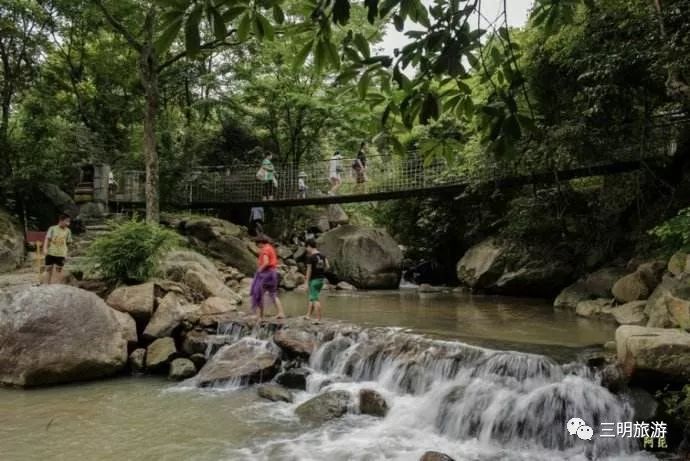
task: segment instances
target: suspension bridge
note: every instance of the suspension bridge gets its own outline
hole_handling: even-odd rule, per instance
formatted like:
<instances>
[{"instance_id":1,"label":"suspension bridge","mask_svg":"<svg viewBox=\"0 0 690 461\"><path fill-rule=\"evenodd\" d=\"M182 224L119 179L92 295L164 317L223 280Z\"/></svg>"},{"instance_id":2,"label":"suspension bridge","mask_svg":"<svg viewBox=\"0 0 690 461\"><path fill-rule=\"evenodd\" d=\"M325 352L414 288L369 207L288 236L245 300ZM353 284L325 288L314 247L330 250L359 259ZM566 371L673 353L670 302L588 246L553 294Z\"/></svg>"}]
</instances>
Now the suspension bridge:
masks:
<instances>
[{"instance_id":1,"label":"suspension bridge","mask_svg":"<svg viewBox=\"0 0 690 461\"><path fill-rule=\"evenodd\" d=\"M256 163L197 168L193 170L180 182L175 194L168 201L170 205L192 209L206 209L230 206L300 206L387 200L400 198L462 192L469 187L492 186L500 188L565 181L580 178L626 173L662 164L675 154L680 133L689 127L687 118L659 124L639 132L640 139L625 139L625 147L613 152L597 152L594 148L579 158L569 157L552 164L536 166L522 160L468 167L452 165L441 159L428 162L417 152L409 152L405 155L384 154L367 156L366 182L357 183L353 166L354 158L338 159L338 171L343 183L337 193L329 194L331 173L334 169L333 159L299 163L275 163L276 181L272 199L266 200L264 183L256 178L261 158ZM140 171L127 171L121 177L114 202L120 205L144 203L144 173ZM304 193L298 186L301 177L309 188Z\"/></svg>"}]
</instances>

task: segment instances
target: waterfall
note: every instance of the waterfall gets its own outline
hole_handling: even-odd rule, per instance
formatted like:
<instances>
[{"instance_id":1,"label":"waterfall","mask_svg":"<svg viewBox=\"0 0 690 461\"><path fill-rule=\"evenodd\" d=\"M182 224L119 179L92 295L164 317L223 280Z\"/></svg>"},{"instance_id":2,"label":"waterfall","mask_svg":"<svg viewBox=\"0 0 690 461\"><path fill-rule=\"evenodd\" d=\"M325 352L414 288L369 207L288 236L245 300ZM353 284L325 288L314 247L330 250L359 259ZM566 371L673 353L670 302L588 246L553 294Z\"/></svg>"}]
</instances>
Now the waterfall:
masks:
<instances>
[{"instance_id":1,"label":"waterfall","mask_svg":"<svg viewBox=\"0 0 690 461\"><path fill-rule=\"evenodd\" d=\"M297 393L295 404L270 404L280 419L294 418L294 407L325 390L349 390L355 397L362 388L374 389L385 397L391 408L385 419L358 415L358 402L352 414L300 434L247 448L233 453L233 459L338 460L363 459L394 459L416 461L426 449L446 450L457 460L579 460L654 459L638 451L634 439L593 437L589 442L568 434L565 424L572 417L582 418L598 435L601 423L633 421L633 408L626 398L614 395L601 385L596 374L581 363L559 364L545 356L511 351L497 351L450 341L434 340L388 328L372 328L326 336L305 365L313 371L307 380L307 391ZM255 330L252 334L265 339L268 332Z\"/></svg>"},{"instance_id":2,"label":"waterfall","mask_svg":"<svg viewBox=\"0 0 690 461\"><path fill-rule=\"evenodd\" d=\"M409 419L420 421L430 421L437 432L449 438L463 440L476 439L481 443L520 447L528 446L563 451L578 447L587 449L589 456L599 457L634 452L632 440L595 438L589 443L567 434L565 423L572 417L583 418L597 431L601 422L632 421L633 409L627 401L612 394L599 384L589 368L577 365L561 366L545 356L515 352L495 351L453 342L433 341L411 335L392 333L387 335L371 337L365 333L356 338L339 336L321 345L311 358L310 367L317 371L308 390L314 392L321 388L320 381L369 381L392 395L416 395L417 404L410 407Z\"/></svg>"}]
</instances>

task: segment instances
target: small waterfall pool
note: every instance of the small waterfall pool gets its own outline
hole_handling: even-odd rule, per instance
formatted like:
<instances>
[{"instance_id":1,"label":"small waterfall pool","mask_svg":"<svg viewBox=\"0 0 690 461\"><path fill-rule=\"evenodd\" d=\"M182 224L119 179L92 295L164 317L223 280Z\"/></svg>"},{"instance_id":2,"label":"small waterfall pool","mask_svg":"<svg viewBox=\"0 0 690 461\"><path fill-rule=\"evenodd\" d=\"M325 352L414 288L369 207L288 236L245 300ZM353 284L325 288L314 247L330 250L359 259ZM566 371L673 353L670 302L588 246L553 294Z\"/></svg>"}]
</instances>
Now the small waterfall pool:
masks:
<instances>
[{"instance_id":1,"label":"small waterfall pool","mask_svg":"<svg viewBox=\"0 0 690 461\"><path fill-rule=\"evenodd\" d=\"M0 459L17 460L72 459L131 460L403 460L416 461L427 450L446 452L459 461L544 460L653 460L622 439L582 441L567 434L564 422L577 415L596 428L600 422L633 421L633 410L629 402L606 391L588 368L573 362L583 347L612 339L614 326L578 319L566 313L554 313L548 305L531 301L434 295L419 298L413 292L340 294L326 297L326 315L369 326L398 328L373 328L355 337L337 337L321 345L310 361L307 391L296 393L295 403L276 403L259 399L254 388L201 389L154 378L129 378L27 391L0 389ZM385 419L359 414L355 398L350 412L340 419L316 426L301 423L293 411L298 405L323 390L346 390L355 395L363 388L378 390L391 405ZM290 314L301 313L305 297L295 294L285 298Z\"/></svg>"}]
</instances>

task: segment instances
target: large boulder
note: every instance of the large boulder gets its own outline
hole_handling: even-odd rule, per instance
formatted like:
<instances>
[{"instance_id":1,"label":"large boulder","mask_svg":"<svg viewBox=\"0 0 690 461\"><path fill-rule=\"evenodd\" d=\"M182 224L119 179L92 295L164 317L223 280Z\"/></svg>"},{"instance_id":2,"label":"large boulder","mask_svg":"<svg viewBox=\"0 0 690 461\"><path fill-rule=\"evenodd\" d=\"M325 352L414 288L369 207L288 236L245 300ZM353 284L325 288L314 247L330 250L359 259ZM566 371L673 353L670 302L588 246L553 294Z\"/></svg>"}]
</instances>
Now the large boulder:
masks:
<instances>
[{"instance_id":1,"label":"large boulder","mask_svg":"<svg viewBox=\"0 0 690 461\"><path fill-rule=\"evenodd\" d=\"M616 307L611 310L611 313L618 324L625 325L646 325L648 319L645 313L646 301L633 301Z\"/></svg>"},{"instance_id":2,"label":"large boulder","mask_svg":"<svg viewBox=\"0 0 690 461\"><path fill-rule=\"evenodd\" d=\"M498 263L506 248L495 239L491 238L484 241L468 249L457 264L457 274L460 281L464 284L472 288L480 288L488 286L494 283L503 274L503 264Z\"/></svg>"},{"instance_id":3,"label":"large boulder","mask_svg":"<svg viewBox=\"0 0 690 461\"><path fill-rule=\"evenodd\" d=\"M206 298L211 297L217 297L224 298L236 304L241 303L241 296L226 286L222 280L214 274L206 271L200 268L196 270L190 270L185 274L184 281L191 289Z\"/></svg>"},{"instance_id":4,"label":"large boulder","mask_svg":"<svg viewBox=\"0 0 690 461\"><path fill-rule=\"evenodd\" d=\"M277 384L267 383L269 384L264 384L257 387L257 394L262 398L276 402L282 402L293 403L294 398L291 392L287 389Z\"/></svg>"},{"instance_id":5,"label":"large boulder","mask_svg":"<svg viewBox=\"0 0 690 461\"><path fill-rule=\"evenodd\" d=\"M658 328L679 327L683 318L683 309L685 302L690 301L690 275L683 273L676 277L668 275L663 278L661 282L648 298L645 313L649 319L647 325L649 327Z\"/></svg>"},{"instance_id":6,"label":"large boulder","mask_svg":"<svg viewBox=\"0 0 690 461\"><path fill-rule=\"evenodd\" d=\"M185 298L181 295L175 292L168 292L160 301L158 307L146 327L143 333L144 337L150 340L167 336L170 336L173 332L183 320L195 314L198 315L200 310L200 306L187 303Z\"/></svg>"},{"instance_id":7,"label":"large boulder","mask_svg":"<svg viewBox=\"0 0 690 461\"><path fill-rule=\"evenodd\" d=\"M0 272L4 272L13 270L20 266L24 257L24 237L21 228L15 219L7 212L0 208Z\"/></svg>"},{"instance_id":8,"label":"large boulder","mask_svg":"<svg viewBox=\"0 0 690 461\"><path fill-rule=\"evenodd\" d=\"M191 377L196 374L196 368L194 364L190 359L184 358L176 358L170 363L170 367L168 375L168 378L175 381L180 381Z\"/></svg>"},{"instance_id":9,"label":"large boulder","mask_svg":"<svg viewBox=\"0 0 690 461\"><path fill-rule=\"evenodd\" d=\"M186 250L174 250L167 253L159 264L159 271L165 277L178 282L182 282L186 273L190 270L202 270L210 273L220 278L220 274L216 266L207 258L198 252Z\"/></svg>"},{"instance_id":10,"label":"large boulder","mask_svg":"<svg viewBox=\"0 0 690 461\"><path fill-rule=\"evenodd\" d=\"M650 384L668 382L685 383L690 382L690 333L675 329L652 328L637 326L621 326L616 331L616 339L618 360L627 376L637 382Z\"/></svg>"},{"instance_id":11,"label":"large boulder","mask_svg":"<svg viewBox=\"0 0 690 461\"><path fill-rule=\"evenodd\" d=\"M119 311L112 309L112 311L115 315L122 329L123 338L126 340L129 346L135 346L138 342L138 338L136 322L132 316L124 312Z\"/></svg>"},{"instance_id":12,"label":"large boulder","mask_svg":"<svg viewBox=\"0 0 690 461\"><path fill-rule=\"evenodd\" d=\"M616 281L626 274L624 269L615 267L606 267L587 275L574 283L563 289L554 301L554 307L575 309L578 303L582 301L600 298L612 298L611 289Z\"/></svg>"},{"instance_id":13,"label":"large boulder","mask_svg":"<svg viewBox=\"0 0 690 461\"><path fill-rule=\"evenodd\" d=\"M203 301L201 304L199 312L200 315L219 315L237 311L237 304L236 300L230 300L230 299L212 296Z\"/></svg>"},{"instance_id":14,"label":"large boulder","mask_svg":"<svg viewBox=\"0 0 690 461\"><path fill-rule=\"evenodd\" d=\"M111 307L119 311L129 314L136 319L140 319L147 321L152 315L155 305L155 286L152 281L147 283L131 286L122 286L115 289L108 297L106 301Z\"/></svg>"},{"instance_id":15,"label":"large boulder","mask_svg":"<svg viewBox=\"0 0 690 461\"><path fill-rule=\"evenodd\" d=\"M80 210L70 195L60 189L57 185L49 183L27 183L19 186L25 202L31 205L29 211L32 219L40 229L46 229L51 225L55 224L56 217L61 213L65 213L74 218L78 216Z\"/></svg>"},{"instance_id":16,"label":"large boulder","mask_svg":"<svg viewBox=\"0 0 690 461\"><path fill-rule=\"evenodd\" d=\"M276 382L285 388L301 390L306 390L308 377L311 373L308 369L302 368L295 368L284 371L276 377Z\"/></svg>"},{"instance_id":17,"label":"large boulder","mask_svg":"<svg viewBox=\"0 0 690 461\"><path fill-rule=\"evenodd\" d=\"M688 264L688 253L684 251L678 251L672 255L667 264L667 269L672 275L677 276L684 272Z\"/></svg>"},{"instance_id":18,"label":"large boulder","mask_svg":"<svg viewBox=\"0 0 690 461\"><path fill-rule=\"evenodd\" d=\"M399 284L403 257L401 250L393 239L385 230L359 227L351 225L344 225L323 234L319 238L320 251L329 258L332 270L338 277L347 281L360 288L397 288Z\"/></svg>"},{"instance_id":19,"label":"large boulder","mask_svg":"<svg viewBox=\"0 0 690 461\"><path fill-rule=\"evenodd\" d=\"M179 226L182 233L190 237L191 243L198 247L203 251L226 264L237 268L246 275L253 274L256 268L256 262L247 242L248 236L245 229L230 222L212 217L193 217L181 222Z\"/></svg>"},{"instance_id":20,"label":"large boulder","mask_svg":"<svg viewBox=\"0 0 690 461\"><path fill-rule=\"evenodd\" d=\"M361 413L373 416L385 417L389 410L388 403L382 395L376 391L371 389L361 389L359 393L359 404Z\"/></svg>"},{"instance_id":21,"label":"large boulder","mask_svg":"<svg viewBox=\"0 0 690 461\"><path fill-rule=\"evenodd\" d=\"M555 296L571 279L573 271L570 254L557 248L539 247L528 247L518 242L506 239L489 238L469 249L457 264L457 276L462 284L475 289L499 294L525 296Z\"/></svg>"},{"instance_id":22,"label":"large boulder","mask_svg":"<svg viewBox=\"0 0 690 461\"><path fill-rule=\"evenodd\" d=\"M124 368L127 362L127 335L113 310L95 294L74 287L62 285L50 285L30 288L15 295L10 304L0 304L0 383L16 386L36 386L99 378L115 374Z\"/></svg>"},{"instance_id":23,"label":"large boulder","mask_svg":"<svg viewBox=\"0 0 690 461\"><path fill-rule=\"evenodd\" d=\"M301 421L313 423L322 423L343 416L347 411L351 398L350 393L342 390L329 391L312 398L298 406L295 410Z\"/></svg>"},{"instance_id":24,"label":"large boulder","mask_svg":"<svg viewBox=\"0 0 690 461\"><path fill-rule=\"evenodd\" d=\"M146 353L146 368L150 371L158 372L161 371L166 371L169 363L174 359L177 354L177 350L173 339L169 337L165 337L154 340L147 348Z\"/></svg>"},{"instance_id":25,"label":"large boulder","mask_svg":"<svg viewBox=\"0 0 690 461\"><path fill-rule=\"evenodd\" d=\"M284 328L277 331L274 335L273 340L288 356L293 357L309 358L316 347L316 338L314 334L304 330L293 328Z\"/></svg>"},{"instance_id":26,"label":"large boulder","mask_svg":"<svg viewBox=\"0 0 690 461\"><path fill-rule=\"evenodd\" d=\"M648 285L645 281L641 272L637 271L623 277L616 282L612 288L612 292L614 296L619 302L624 303L640 300L644 300L648 298L651 292Z\"/></svg>"},{"instance_id":27,"label":"large boulder","mask_svg":"<svg viewBox=\"0 0 690 461\"><path fill-rule=\"evenodd\" d=\"M331 225L335 226L349 224L349 217L341 205L337 204L333 204L328 206L328 220Z\"/></svg>"},{"instance_id":28,"label":"large boulder","mask_svg":"<svg viewBox=\"0 0 690 461\"><path fill-rule=\"evenodd\" d=\"M218 351L204 366L197 375L197 384L202 387L225 383L233 383L243 385L269 381L275 376L279 369L280 359L280 351L272 344L250 338L244 338L234 344L221 347Z\"/></svg>"},{"instance_id":29,"label":"large boulder","mask_svg":"<svg viewBox=\"0 0 690 461\"><path fill-rule=\"evenodd\" d=\"M145 369L145 363L146 349L142 348L138 348L133 351L129 356L129 364L131 371L137 373L142 373Z\"/></svg>"}]
</instances>

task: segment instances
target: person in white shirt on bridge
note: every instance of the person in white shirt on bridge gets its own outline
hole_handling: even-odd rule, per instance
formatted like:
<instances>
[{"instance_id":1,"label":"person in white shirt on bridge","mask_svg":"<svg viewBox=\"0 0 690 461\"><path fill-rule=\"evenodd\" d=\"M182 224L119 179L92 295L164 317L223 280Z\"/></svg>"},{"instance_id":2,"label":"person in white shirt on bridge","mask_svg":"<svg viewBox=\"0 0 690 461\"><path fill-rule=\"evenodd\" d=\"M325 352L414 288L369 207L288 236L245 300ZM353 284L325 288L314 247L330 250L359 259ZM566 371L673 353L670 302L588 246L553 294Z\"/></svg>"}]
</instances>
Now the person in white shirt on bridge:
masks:
<instances>
[{"instance_id":1,"label":"person in white shirt on bridge","mask_svg":"<svg viewBox=\"0 0 690 461\"><path fill-rule=\"evenodd\" d=\"M341 176L342 172L342 157L338 151L336 151L331 158L329 162L329 181L331 185L331 188L328 193L330 195L335 195L342 184L342 180Z\"/></svg>"}]
</instances>

